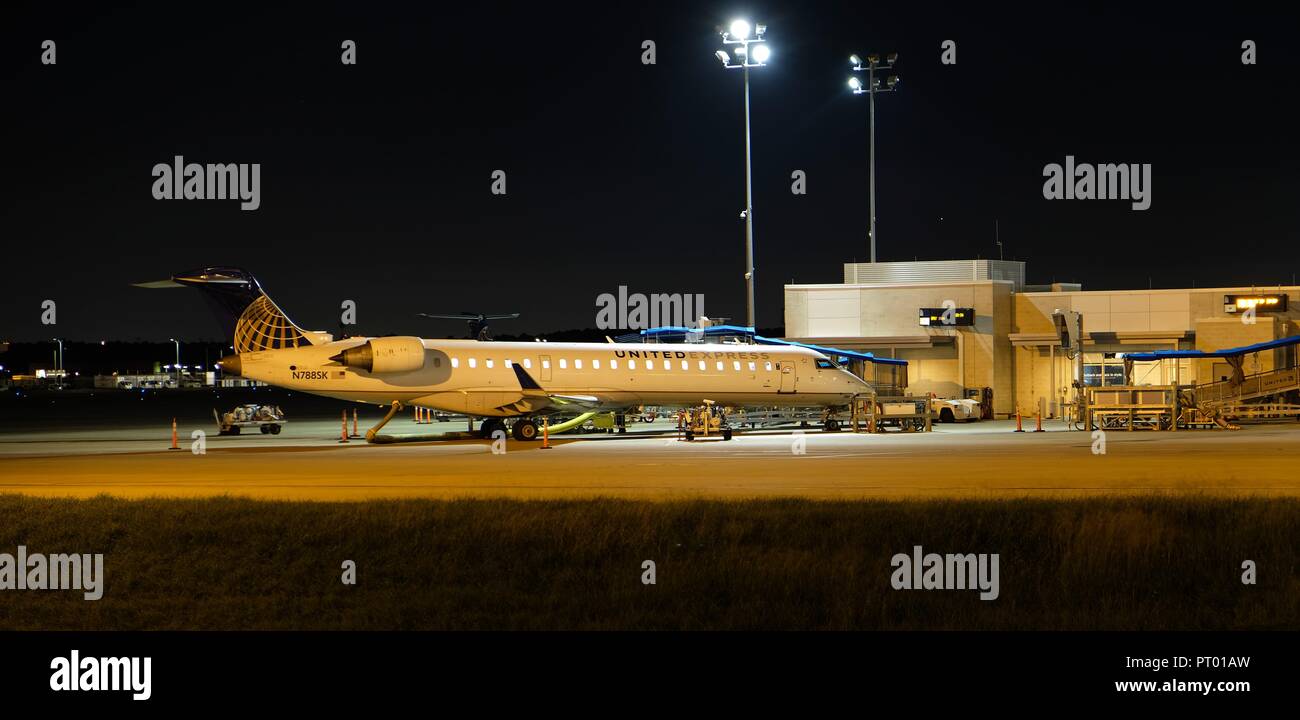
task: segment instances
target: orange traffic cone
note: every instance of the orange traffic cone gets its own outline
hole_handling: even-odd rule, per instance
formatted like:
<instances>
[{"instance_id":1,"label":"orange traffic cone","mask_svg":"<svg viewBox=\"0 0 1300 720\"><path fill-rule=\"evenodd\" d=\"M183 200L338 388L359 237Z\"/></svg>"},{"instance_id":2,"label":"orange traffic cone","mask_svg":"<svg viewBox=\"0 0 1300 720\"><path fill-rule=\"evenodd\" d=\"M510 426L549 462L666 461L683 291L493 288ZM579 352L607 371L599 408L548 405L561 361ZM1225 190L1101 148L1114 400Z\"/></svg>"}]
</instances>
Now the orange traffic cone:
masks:
<instances>
[{"instance_id":1,"label":"orange traffic cone","mask_svg":"<svg viewBox=\"0 0 1300 720\"><path fill-rule=\"evenodd\" d=\"M341 434L339 443L350 443L347 430L347 414L345 409L342 413L342 417Z\"/></svg>"},{"instance_id":2,"label":"orange traffic cone","mask_svg":"<svg viewBox=\"0 0 1300 720\"><path fill-rule=\"evenodd\" d=\"M541 449L551 449L549 442L549 420L544 417L543 424L543 440Z\"/></svg>"},{"instance_id":3,"label":"orange traffic cone","mask_svg":"<svg viewBox=\"0 0 1300 720\"><path fill-rule=\"evenodd\" d=\"M357 417L357 411L354 407L353 414L353 429L350 438L359 438L360 436L358 432Z\"/></svg>"},{"instance_id":4,"label":"orange traffic cone","mask_svg":"<svg viewBox=\"0 0 1300 720\"><path fill-rule=\"evenodd\" d=\"M1024 432L1022 425L1022 418L1021 414L1018 409L1016 415L1017 424L1015 432L1020 433Z\"/></svg>"},{"instance_id":5,"label":"orange traffic cone","mask_svg":"<svg viewBox=\"0 0 1300 720\"><path fill-rule=\"evenodd\" d=\"M174 417L172 421L171 438L171 445L168 450L179 450L177 430L177 423Z\"/></svg>"},{"instance_id":6,"label":"orange traffic cone","mask_svg":"<svg viewBox=\"0 0 1300 720\"><path fill-rule=\"evenodd\" d=\"M1041 412L1036 412L1036 428L1034 432L1044 432L1042 425L1042 421Z\"/></svg>"}]
</instances>

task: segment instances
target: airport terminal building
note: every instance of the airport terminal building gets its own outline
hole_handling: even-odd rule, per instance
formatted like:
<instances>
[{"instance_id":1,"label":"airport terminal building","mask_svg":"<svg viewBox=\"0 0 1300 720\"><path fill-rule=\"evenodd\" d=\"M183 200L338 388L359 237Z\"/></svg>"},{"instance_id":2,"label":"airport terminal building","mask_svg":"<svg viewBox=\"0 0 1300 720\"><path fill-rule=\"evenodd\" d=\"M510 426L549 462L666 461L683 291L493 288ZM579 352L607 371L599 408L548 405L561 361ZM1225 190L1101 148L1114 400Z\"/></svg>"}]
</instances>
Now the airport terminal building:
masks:
<instances>
[{"instance_id":1,"label":"airport terminal building","mask_svg":"<svg viewBox=\"0 0 1300 720\"><path fill-rule=\"evenodd\" d=\"M1048 417L1056 417L1072 393L1076 362L1066 357L1052 313L1057 310L1081 313L1083 334L1082 383L1086 385L1123 385L1125 380L1123 354L1159 350L1214 350L1248 345L1300 334L1300 312L1287 303L1300 289L1295 286L1087 291L1077 284L1055 283L1043 287L1025 284L1025 262L998 260L845 263L843 284L791 284L785 286L785 329L788 339L908 360L909 390L914 394L934 393L940 397L974 397L985 388L991 388L994 416L1005 417L1020 411L1031 416L1040 406ZM1171 361L1133 362L1131 382L1137 385L1174 383L1191 384L1225 379L1232 371L1225 361L1187 358L1176 369ZM1249 374L1294 364L1295 346L1246 356L1244 372Z\"/></svg>"}]
</instances>

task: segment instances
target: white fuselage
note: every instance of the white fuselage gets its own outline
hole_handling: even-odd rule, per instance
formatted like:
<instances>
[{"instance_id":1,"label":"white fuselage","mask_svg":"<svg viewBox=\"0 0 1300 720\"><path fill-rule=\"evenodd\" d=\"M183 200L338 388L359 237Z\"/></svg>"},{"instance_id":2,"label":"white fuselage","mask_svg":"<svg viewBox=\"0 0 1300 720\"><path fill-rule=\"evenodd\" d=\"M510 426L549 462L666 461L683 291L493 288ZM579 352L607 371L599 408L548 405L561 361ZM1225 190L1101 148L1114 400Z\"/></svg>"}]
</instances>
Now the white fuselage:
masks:
<instances>
[{"instance_id":1,"label":"white fuselage","mask_svg":"<svg viewBox=\"0 0 1300 720\"><path fill-rule=\"evenodd\" d=\"M614 410L641 405L684 407L701 405L707 400L726 406L843 406L870 389L862 380L829 362L824 355L802 347L728 344L652 344L497 342L420 339L424 349L424 366L414 370L378 373L347 366L329 359L344 350L365 344L368 338L353 338L324 344L240 354L241 376L298 391L360 402L386 404L394 402L481 417L505 417L529 414L533 411L510 406L526 396L512 364L519 363L549 396L582 396L588 409ZM552 405L541 412L556 412L564 409Z\"/></svg>"}]
</instances>

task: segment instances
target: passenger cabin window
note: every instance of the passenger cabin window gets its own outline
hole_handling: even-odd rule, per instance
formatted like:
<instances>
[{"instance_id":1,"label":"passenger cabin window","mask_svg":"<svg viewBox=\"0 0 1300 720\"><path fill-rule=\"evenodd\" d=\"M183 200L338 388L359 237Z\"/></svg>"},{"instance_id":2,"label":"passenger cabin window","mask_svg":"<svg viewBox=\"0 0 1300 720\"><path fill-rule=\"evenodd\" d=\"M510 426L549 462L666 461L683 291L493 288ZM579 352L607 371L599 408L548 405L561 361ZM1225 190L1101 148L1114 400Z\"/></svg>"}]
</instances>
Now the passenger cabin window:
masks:
<instances>
[{"instance_id":1,"label":"passenger cabin window","mask_svg":"<svg viewBox=\"0 0 1300 720\"><path fill-rule=\"evenodd\" d=\"M485 359L485 364L487 368L493 368L494 366L494 360L492 359Z\"/></svg>"},{"instance_id":2,"label":"passenger cabin window","mask_svg":"<svg viewBox=\"0 0 1300 720\"><path fill-rule=\"evenodd\" d=\"M629 369L635 370L636 368L636 361L631 359L628 360L628 365Z\"/></svg>"},{"instance_id":3,"label":"passenger cabin window","mask_svg":"<svg viewBox=\"0 0 1300 720\"><path fill-rule=\"evenodd\" d=\"M772 362L768 361L764 363L765 369L765 371L772 371Z\"/></svg>"},{"instance_id":4,"label":"passenger cabin window","mask_svg":"<svg viewBox=\"0 0 1300 720\"><path fill-rule=\"evenodd\" d=\"M567 369L567 360L562 358L560 359L559 360L559 368L562 369Z\"/></svg>"},{"instance_id":5,"label":"passenger cabin window","mask_svg":"<svg viewBox=\"0 0 1300 720\"><path fill-rule=\"evenodd\" d=\"M748 370L752 372L756 370L756 363L753 361L749 361L748 364Z\"/></svg>"},{"instance_id":6,"label":"passenger cabin window","mask_svg":"<svg viewBox=\"0 0 1300 720\"><path fill-rule=\"evenodd\" d=\"M549 369L550 367L550 363L549 359L545 360L542 360L541 364L543 369Z\"/></svg>"},{"instance_id":7,"label":"passenger cabin window","mask_svg":"<svg viewBox=\"0 0 1300 720\"><path fill-rule=\"evenodd\" d=\"M664 360L663 363L663 369L666 370L671 370L671 362L668 360Z\"/></svg>"},{"instance_id":8,"label":"passenger cabin window","mask_svg":"<svg viewBox=\"0 0 1300 720\"><path fill-rule=\"evenodd\" d=\"M698 362L698 368L701 372L705 371L706 367L705 361L701 360L699 361Z\"/></svg>"},{"instance_id":9,"label":"passenger cabin window","mask_svg":"<svg viewBox=\"0 0 1300 720\"><path fill-rule=\"evenodd\" d=\"M471 369L476 367L476 359L474 358L469 358L468 361L468 365Z\"/></svg>"},{"instance_id":10,"label":"passenger cabin window","mask_svg":"<svg viewBox=\"0 0 1300 720\"><path fill-rule=\"evenodd\" d=\"M741 367L741 365L739 361L733 361L733 367L735 371L740 371Z\"/></svg>"},{"instance_id":11,"label":"passenger cabin window","mask_svg":"<svg viewBox=\"0 0 1300 720\"><path fill-rule=\"evenodd\" d=\"M530 359L526 358L525 358L523 362L523 365L525 369L531 369L532 365Z\"/></svg>"},{"instance_id":12,"label":"passenger cabin window","mask_svg":"<svg viewBox=\"0 0 1300 720\"><path fill-rule=\"evenodd\" d=\"M574 363L575 369L581 370L583 367L582 360L580 359L575 359Z\"/></svg>"},{"instance_id":13,"label":"passenger cabin window","mask_svg":"<svg viewBox=\"0 0 1300 720\"><path fill-rule=\"evenodd\" d=\"M686 371L689 369L689 365L688 361L682 359L681 364L681 370Z\"/></svg>"},{"instance_id":14,"label":"passenger cabin window","mask_svg":"<svg viewBox=\"0 0 1300 720\"><path fill-rule=\"evenodd\" d=\"M459 365L459 359L455 357L451 358L451 367L456 369Z\"/></svg>"},{"instance_id":15,"label":"passenger cabin window","mask_svg":"<svg viewBox=\"0 0 1300 720\"><path fill-rule=\"evenodd\" d=\"M610 362L610 368L616 370L618 369L618 361L615 359L611 359Z\"/></svg>"},{"instance_id":16,"label":"passenger cabin window","mask_svg":"<svg viewBox=\"0 0 1300 720\"><path fill-rule=\"evenodd\" d=\"M719 361L716 362L716 367L717 371L722 371L724 370L724 366L723 362L719 360Z\"/></svg>"},{"instance_id":17,"label":"passenger cabin window","mask_svg":"<svg viewBox=\"0 0 1300 720\"><path fill-rule=\"evenodd\" d=\"M594 359L593 358L592 363L593 368L598 370L601 369L601 364L599 359Z\"/></svg>"},{"instance_id":18,"label":"passenger cabin window","mask_svg":"<svg viewBox=\"0 0 1300 720\"><path fill-rule=\"evenodd\" d=\"M504 365L507 369L512 367L512 360L508 358L504 360Z\"/></svg>"}]
</instances>

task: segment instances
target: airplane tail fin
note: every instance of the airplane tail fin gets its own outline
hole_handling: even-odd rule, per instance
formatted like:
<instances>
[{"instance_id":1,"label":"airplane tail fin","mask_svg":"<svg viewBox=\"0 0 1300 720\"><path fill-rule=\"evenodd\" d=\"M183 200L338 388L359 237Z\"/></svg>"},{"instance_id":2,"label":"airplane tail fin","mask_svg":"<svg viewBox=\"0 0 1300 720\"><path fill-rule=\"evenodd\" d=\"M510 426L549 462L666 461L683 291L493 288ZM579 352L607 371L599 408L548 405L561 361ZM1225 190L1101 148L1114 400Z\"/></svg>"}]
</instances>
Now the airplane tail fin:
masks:
<instances>
[{"instance_id":1,"label":"airplane tail fin","mask_svg":"<svg viewBox=\"0 0 1300 720\"><path fill-rule=\"evenodd\" d=\"M175 274L169 281L138 284L142 287L193 287L199 289L217 316L227 337L231 338L236 354L317 344L331 340L327 334L305 331L290 320L284 312L268 297L254 276L242 269L229 267L209 267Z\"/></svg>"}]
</instances>

